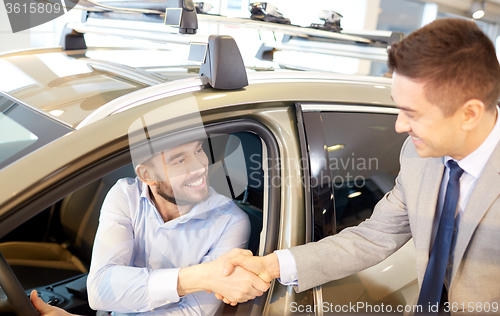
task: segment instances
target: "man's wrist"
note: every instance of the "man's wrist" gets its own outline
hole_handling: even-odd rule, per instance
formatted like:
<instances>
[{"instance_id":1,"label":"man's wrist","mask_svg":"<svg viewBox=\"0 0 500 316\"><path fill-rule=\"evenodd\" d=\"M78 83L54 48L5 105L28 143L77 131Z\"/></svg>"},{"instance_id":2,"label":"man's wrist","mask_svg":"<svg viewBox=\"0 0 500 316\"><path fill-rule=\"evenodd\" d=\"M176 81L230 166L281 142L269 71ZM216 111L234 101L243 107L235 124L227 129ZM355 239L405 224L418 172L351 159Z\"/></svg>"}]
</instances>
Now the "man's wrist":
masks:
<instances>
[{"instance_id":1,"label":"man's wrist","mask_svg":"<svg viewBox=\"0 0 500 316\"><path fill-rule=\"evenodd\" d=\"M276 254L272 253L263 257L264 263L264 265L267 271L272 278L272 279L279 278L280 276L280 270L278 258Z\"/></svg>"},{"instance_id":2,"label":"man's wrist","mask_svg":"<svg viewBox=\"0 0 500 316\"><path fill-rule=\"evenodd\" d=\"M184 296L199 291L208 290L207 283L208 274L207 276L205 272L208 270L204 267L208 264L199 264L197 265L191 266L180 269L178 279L178 284L177 288L179 296Z\"/></svg>"}]
</instances>

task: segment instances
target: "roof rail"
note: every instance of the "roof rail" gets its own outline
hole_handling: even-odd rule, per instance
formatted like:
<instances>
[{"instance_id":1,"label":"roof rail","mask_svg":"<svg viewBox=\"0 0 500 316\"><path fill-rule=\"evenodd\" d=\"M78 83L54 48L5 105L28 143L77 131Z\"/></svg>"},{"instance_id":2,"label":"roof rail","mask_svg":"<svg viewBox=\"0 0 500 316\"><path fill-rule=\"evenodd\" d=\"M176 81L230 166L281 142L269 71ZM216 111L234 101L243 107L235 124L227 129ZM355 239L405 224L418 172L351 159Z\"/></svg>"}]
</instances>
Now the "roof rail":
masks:
<instances>
[{"instance_id":1,"label":"roof rail","mask_svg":"<svg viewBox=\"0 0 500 316\"><path fill-rule=\"evenodd\" d=\"M158 22L173 25L168 23L171 18L176 21L175 25L179 28L179 33L186 34L196 34L198 27L197 15L195 6L192 0L178 0L156 1L124 1L102 2L95 2L91 0L79 0L79 3L89 3L95 6L103 9L103 11L89 11L86 18L116 19L121 20L130 20L148 22Z\"/></svg>"},{"instance_id":2,"label":"roof rail","mask_svg":"<svg viewBox=\"0 0 500 316\"><path fill-rule=\"evenodd\" d=\"M281 33L291 36L305 37L307 38L313 36L321 38L341 40L349 42L356 42L370 44L372 41L361 36L353 35L348 35L340 33L321 30L308 28L295 25L290 25L254 20L246 18L229 18L224 16L204 14L198 14L198 21L201 23L207 23L219 25L233 26L247 28L251 28L259 30L263 30Z\"/></svg>"},{"instance_id":3,"label":"roof rail","mask_svg":"<svg viewBox=\"0 0 500 316\"><path fill-rule=\"evenodd\" d=\"M192 0L145 1L118 1L98 3L92 0L79 0L80 9L87 10L82 22L86 22L89 18L100 19L131 20L135 21L148 22L165 23L165 9L170 8L182 8L183 12L180 28L181 34L184 27L182 20L185 19L184 11L188 11L192 14L196 15L196 10L193 4L193 11L189 11L191 7ZM322 38L336 39L351 42L365 43L370 44L372 40L359 36L321 30L305 27L253 20L249 18L229 18L224 16L209 14L197 14L197 21L210 24L234 26L277 32L292 36L308 37L315 36ZM183 23L191 22L190 18Z\"/></svg>"},{"instance_id":4,"label":"roof rail","mask_svg":"<svg viewBox=\"0 0 500 316\"><path fill-rule=\"evenodd\" d=\"M400 41L404 37L403 33L379 31L358 31L336 32L299 26L260 21L247 18L229 18L224 16L209 14L196 14L196 8L191 0L119 1L98 3L92 0L79 0L79 5L84 5L83 10L87 10L83 19L85 23L78 26L82 31L73 29L78 32L106 33L95 29L100 26L94 20L126 20L142 22L150 22L171 25L168 21L175 17L175 13L180 14L178 23L179 33L195 34L198 23L203 23L255 29L281 33L285 35L283 42L289 45L291 40L300 39L312 42L326 42L369 46L386 48L396 41ZM114 34L125 37L147 39L154 41L166 41L164 33L173 33L169 28L153 29L153 34L147 34L149 26L145 26L140 29L133 29L129 26L125 28L111 24L107 24L106 34ZM71 23L68 27L70 28L76 24ZM300 43L306 47L310 44ZM192 40L182 42L187 44ZM169 9L178 10L173 12ZM89 23L89 19L94 22ZM169 38L167 42L173 40Z\"/></svg>"},{"instance_id":5,"label":"roof rail","mask_svg":"<svg viewBox=\"0 0 500 316\"><path fill-rule=\"evenodd\" d=\"M123 38L148 40L149 41L165 43L183 44L188 45L192 42L207 42L207 36L187 34L180 34L173 28L160 25L145 23L130 23L126 26L118 25L112 21L104 20L97 20L93 19L83 23L67 23L66 28L75 32L74 34L90 33L102 35L111 35Z\"/></svg>"},{"instance_id":6,"label":"roof rail","mask_svg":"<svg viewBox=\"0 0 500 316\"><path fill-rule=\"evenodd\" d=\"M381 43L388 47L394 43L399 42L404 39L405 35L403 32L382 31L380 30L347 30L342 33L355 36L360 36L371 40L378 43Z\"/></svg>"},{"instance_id":7,"label":"roof rail","mask_svg":"<svg viewBox=\"0 0 500 316\"><path fill-rule=\"evenodd\" d=\"M152 2L146 1L122 1L98 3L92 0L79 0L79 5L84 7L82 10L86 11L82 17L82 21L86 23L68 23L63 30L61 37L61 45L64 50L85 49L87 47L82 33L96 33L108 35L116 35L128 38L139 38L143 39L165 41L165 33L165 29L162 30L161 34L149 35L145 29L132 29L109 25L101 25L98 23L87 23L90 18L112 20L124 20L148 22L154 22L166 24L173 20L175 25L169 24L178 28L178 33L185 34L196 34L198 27L198 23L196 11L194 4L192 0L179 0L157 1ZM180 42L186 45L186 39ZM170 36L167 42L172 42ZM172 32L166 32L168 34L172 34Z\"/></svg>"},{"instance_id":8,"label":"roof rail","mask_svg":"<svg viewBox=\"0 0 500 316\"><path fill-rule=\"evenodd\" d=\"M352 42L338 39L315 36L303 37L305 36L296 36L284 35L282 42L267 42L262 45L256 55L256 58L262 60L273 61L275 51L291 51L347 57L364 59L383 62L387 61L387 50L393 43L401 41L404 37L404 33L399 32L381 31L350 31L342 34L353 36L359 36L371 41L370 43Z\"/></svg>"},{"instance_id":9,"label":"roof rail","mask_svg":"<svg viewBox=\"0 0 500 316\"><path fill-rule=\"evenodd\" d=\"M291 40L290 43L268 42L262 44L255 57L260 60L267 61L274 61L274 53L278 51L287 51L309 53L354 58L383 62L387 62L387 49L380 47L364 47L353 45L326 43L319 43L303 41L303 44L295 44Z\"/></svg>"}]
</instances>

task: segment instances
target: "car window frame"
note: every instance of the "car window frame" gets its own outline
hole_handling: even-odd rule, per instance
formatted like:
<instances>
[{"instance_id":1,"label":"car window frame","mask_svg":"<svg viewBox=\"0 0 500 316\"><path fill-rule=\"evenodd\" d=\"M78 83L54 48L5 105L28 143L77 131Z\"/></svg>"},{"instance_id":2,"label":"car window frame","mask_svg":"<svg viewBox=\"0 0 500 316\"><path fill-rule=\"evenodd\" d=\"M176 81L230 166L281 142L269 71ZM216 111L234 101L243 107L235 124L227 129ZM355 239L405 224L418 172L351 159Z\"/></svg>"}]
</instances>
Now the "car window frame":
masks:
<instances>
[{"instance_id":1,"label":"car window frame","mask_svg":"<svg viewBox=\"0 0 500 316\"><path fill-rule=\"evenodd\" d=\"M322 127L321 119L321 115L328 112L345 113L362 113L385 114L397 115L400 110L390 105L385 105L375 106L371 104L350 104L331 102L333 103L296 103L298 121L303 123L299 128L299 132L302 128L301 143L301 147L308 158L308 160L312 165L311 157L319 158L323 158L328 162L328 153L326 149L327 144L326 140L326 136ZM309 227L308 238L314 242L314 215L316 210L312 206L312 191L310 195L311 202L307 206L309 210L306 218L308 218L307 226ZM310 182L306 182L309 190L311 190L311 181L317 177L320 172L331 172L329 165L322 165L315 168L308 168ZM333 185L331 192L322 192L323 200L331 199L326 195L333 194ZM331 200L334 208L335 202L332 196ZM335 226L334 233L337 233ZM315 174L312 173L314 169Z\"/></svg>"},{"instance_id":2,"label":"car window frame","mask_svg":"<svg viewBox=\"0 0 500 316\"><path fill-rule=\"evenodd\" d=\"M107 174L112 171L131 163L130 149L128 135L124 136L114 141L121 144L120 148L97 161L92 161L78 170L68 175L56 172L50 176L56 178L55 184L32 196L26 201L11 209L0 218L0 237L4 236L9 232L67 195ZM279 176L281 171L278 163L280 155L278 144L276 139L270 130L263 124L255 120L245 118L220 122L203 124L203 128L206 134L227 134L239 132L252 132L258 135L264 142L270 163L267 175L268 179ZM273 186L269 185L267 191L267 217L263 217L264 242L261 238L261 254L265 255L277 250L280 224L281 192L281 186ZM235 314L243 313L253 315L262 315L269 292L265 292L262 296L243 304L238 305ZM185 137L192 130L166 133L157 139L160 141L169 141L174 137ZM104 151L106 148L99 148L94 151Z\"/></svg>"},{"instance_id":3,"label":"car window frame","mask_svg":"<svg viewBox=\"0 0 500 316\"><path fill-rule=\"evenodd\" d=\"M350 104L331 102L333 103L297 103L296 105L298 122L302 122L299 126L299 132L302 128L301 142L302 154L308 157L310 165L312 164L310 157L321 157L329 161L325 131L322 126L321 115L325 113L361 113L388 114L397 115L400 110L390 105L385 105L375 106L371 104ZM307 238L314 242L314 216L319 210L314 208L313 202L314 200L310 181L315 178L321 171L331 173L330 164L320 166L315 170L315 174L312 173L315 168L309 168L305 174L309 173L310 182L305 182L309 190L310 203L306 207L306 211L307 227L309 227ZM336 225L336 218L333 185L330 185L331 192L316 192L324 195L320 200L328 200L327 194L331 194L331 198L333 210L333 222L334 230L333 234L337 234ZM323 306L323 288L321 285L314 288L314 306ZM320 316L324 315L323 309L319 308L315 311L315 315Z\"/></svg>"}]
</instances>

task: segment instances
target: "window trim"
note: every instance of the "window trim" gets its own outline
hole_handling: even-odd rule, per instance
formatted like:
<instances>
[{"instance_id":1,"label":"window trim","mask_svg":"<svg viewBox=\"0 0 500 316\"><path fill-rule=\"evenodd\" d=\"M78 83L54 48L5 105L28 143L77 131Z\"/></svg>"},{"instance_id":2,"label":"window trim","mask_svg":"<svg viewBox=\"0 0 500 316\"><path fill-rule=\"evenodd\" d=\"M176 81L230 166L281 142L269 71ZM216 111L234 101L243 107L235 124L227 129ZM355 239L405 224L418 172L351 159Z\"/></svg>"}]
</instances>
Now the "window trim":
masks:
<instances>
[{"instance_id":1,"label":"window trim","mask_svg":"<svg viewBox=\"0 0 500 316\"><path fill-rule=\"evenodd\" d=\"M79 188L99 178L112 171L131 163L130 150L128 136L124 136L114 141L123 144L117 151L102 158L98 162L92 161L77 171L70 174L55 172L45 179L56 178L55 184L32 196L27 200L8 211L0 219L0 238L45 209ZM264 124L251 119L238 119L220 122L203 124L206 134L214 134L242 132L254 132L263 140L266 146L271 168L267 175L269 180L276 176L280 176L279 159L279 148L276 139L272 133ZM270 185L267 192L268 196L268 216L264 219L263 228L265 235L263 250L264 255L272 252L277 249L280 226L281 198L281 186L274 186ZM257 315L262 315L270 291L266 291L262 296L243 304L238 305L237 313L244 310L246 314ZM168 132L157 139L161 141L167 138L183 136L190 133L190 129L185 130ZM86 154L89 155L106 150L105 148L100 148Z\"/></svg>"},{"instance_id":2,"label":"window trim","mask_svg":"<svg viewBox=\"0 0 500 316\"><path fill-rule=\"evenodd\" d=\"M321 118L321 112L307 112L302 115L304 125L308 162L309 160L309 180L308 185L310 193L310 210L307 215L309 222L306 221L310 234L308 235L309 241L318 241L315 237L316 222L315 218L322 215L327 208L332 212L335 220L335 205L333 197L333 184L328 181L325 181L324 174L330 175L331 171L328 162L328 153L326 147L326 137L323 128ZM336 233L336 221L334 220L331 232L325 232L324 237ZM313 182L317 184L313 188ZM330 202L324 205L328 201Z\"/></svg>"},{"instance_id":3,"label":"window trim","mask_svg":"<svg viewBox=\"0 0 500 316\"><path fill-rule=\"evenodd\" d=\"M31 106L17 98L1 90L0 91L0 96L4 97L25 108L29 109L38 114L46 119L50 120L71 130L73 130L73 127L69 124L63 121L62 121L55 117L47 115L46 113L39 109Z\"/></svg>"},{"instance_id":4,"label":"window trim","mask_svg":"<svg viewBox=\"0 0 500 316\"><path fill-rule=\"evenodd\" d=\"M385 114L397 115L400 109L390 107L366 105L315 103L298 103L296 106L297 118L302 155L303 157L307 157L311 165L312 163L310 158L312 154L318 157L324 157L328 160L328 153L326 150L326 139L325 132L322 127L321 115L328 112ZM314 221L314 210L312 206L313 194L310 184L310 179L307 179L306 197L309 197L309 202L306 206L306 224L309 229L306 236L307 242L311 242L314 237L313 225ZM323 304L323 286L313 288L314 305ZM334 215L334 229L336 235L336 222L335 201L332 199ZM315 315L321 316L325 313L321 310L316 311ZM313 178L311 167L308 171L309 175L303 175L308 178L310 174ZM308 142L312 139L314 144ZM326 167L330 173L330 168ZM333 193L333 185L332 187L332 195ZM309 137L306 136L309 132Z\"/></svg>"},{"instance_id":5,"label":"window trim","mask_svg":"<svg viewBox=\"0 0 500 316\"><path fill-rule=\"evenodd\" d=\"M335 104L311 103L301 104L302 106L303 112L316 112L320 111L335 112L350 112L367 113L390 114L399 114L399 109L393 107L385 106L362 105L342 104L339 103Z\"/></svg>"},{"instance_id":6,"label":"window trim","mask_svg":"<svg viewBox=\"0 0 500 316\"><path fill-rule=\"evenodd\" d=\"M328 160L328 153L326 150L326 137L321 125L321 115L326 112L351 113L360 113L383 114L398 115L400 110L390 105L385 105L375 106L371 104L324 103L298 103L295 107L302 109L301 113L297 112L297 118L304 123L299 126L299 134L301 133L300 129L304 128L304 144L302 152L303 157L307 157L312 165L311 156L319 157ZM307 231L306 242L314 241L314 214L319 210L314 210L312 207L314 193L310 186L313 179L315 179L319 182L312 173L314 168L317 174L327 171L330 172L329 166L320 166L309 169L310 180L306 182L308 186L306 193L311 200L306 208L306 219ZM335 218L334 233L337 233L336 224L335 202L332 198L333 210ZM323 196L319 195L319 199L324 201L328 200L328 193L322 192Z\"/></svg>"}]
</instances>

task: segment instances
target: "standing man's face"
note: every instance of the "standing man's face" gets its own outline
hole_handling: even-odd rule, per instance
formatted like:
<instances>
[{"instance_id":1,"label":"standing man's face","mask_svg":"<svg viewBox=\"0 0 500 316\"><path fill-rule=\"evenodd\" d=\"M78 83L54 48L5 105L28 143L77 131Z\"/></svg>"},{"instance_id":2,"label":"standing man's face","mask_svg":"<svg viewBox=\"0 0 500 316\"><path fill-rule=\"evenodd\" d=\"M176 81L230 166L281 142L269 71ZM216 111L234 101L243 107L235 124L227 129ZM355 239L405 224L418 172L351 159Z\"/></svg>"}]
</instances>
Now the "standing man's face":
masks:
<instances>
[{"instance_id":1,"label":"standing man's face","mask_svg":"<svg viewBox=\"0 0 500 316\"><path fill-rule=\"evenodd\" d=\"M154 163L157 173L161 172L165 174L165 181L158 181L156 187L157 193L166 200L179 206L197 204L208 197L208 185L207 181L208 165L208 159L202 148L202 141L198 142L193 142L165 151L153 159L157 160Z\"/></svg>"},{"instance_id":2,"label":"standing man's face","mask_svg":"<svg viewBox=\"0 0 500 316\"><path fill-rule=\"evenodd\" d=\"M441 109L427 100L424 89L425 82L415 81L407 77L394 73L392 89L392 97L397 106L400 110L396 121L395 128L398 133L408 133L411 137L417 152L422 157L440 157L448 155L460 159L466 138L461 126L460 110L451 116L445 117Z\"/></svg>"}]
</instances>

